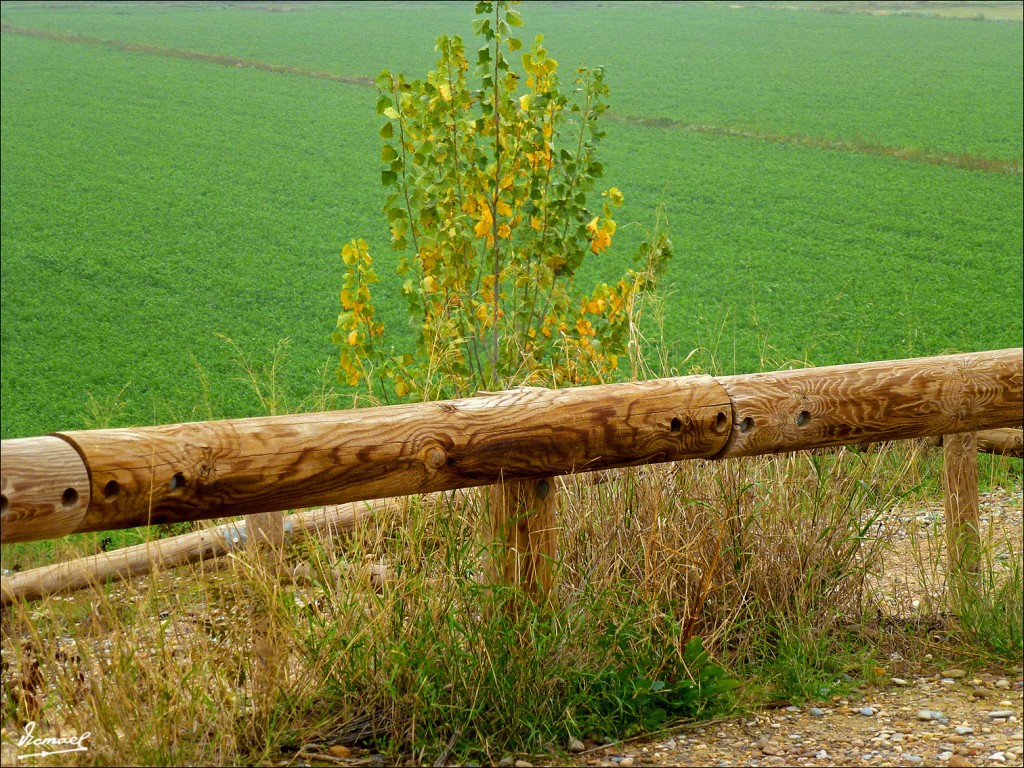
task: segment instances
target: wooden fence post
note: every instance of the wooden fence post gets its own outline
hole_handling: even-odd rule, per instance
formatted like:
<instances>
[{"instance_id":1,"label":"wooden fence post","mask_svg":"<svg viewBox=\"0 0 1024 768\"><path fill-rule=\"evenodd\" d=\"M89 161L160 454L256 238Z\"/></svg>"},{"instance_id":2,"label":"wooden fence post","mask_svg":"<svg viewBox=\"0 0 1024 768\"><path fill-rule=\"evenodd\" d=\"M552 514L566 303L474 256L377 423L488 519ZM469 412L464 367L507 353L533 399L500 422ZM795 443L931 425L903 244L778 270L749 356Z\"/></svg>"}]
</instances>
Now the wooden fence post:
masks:
<instances>
[{"instance_id":1,"label":"wooden fence post","mask_svg":"<svg viewBox=\"0 0 1024 768\"><path fill-rule=\"evenodd\" d=\"M959 607L976 584L979 565L980 544L978 479L977 466L977 442L975 432L967 432L943 436L943 476L947 550L948 557L947 578L955 605Z\"/></svg>"},{"instance_id":2,"label":"wooden fence post","mask_svg":"<svg viewBox=\"0 0 1024 768\"><path fill-rule=\"evenodd\" d=\"M554 586L553 564L556 556L557 541L556 506L556 483L554 477L528 480L512 480L490 487L489 522L485 532L487 547L487 562L485 576L488 584L519 587L539 601L548 600Z\"/></svg>"},{"instance_id":3,"label":"wooden fence post","mask_svg":"<svg viewBox=\"0 0 1024 768\"><path fill-rule=\"evenodd\" d=\"M266 544L272 547L280 547L284 540L283 511L258 513L248 517L249 535L251 542L258 544Z\"/></svg>"}]
</instances>

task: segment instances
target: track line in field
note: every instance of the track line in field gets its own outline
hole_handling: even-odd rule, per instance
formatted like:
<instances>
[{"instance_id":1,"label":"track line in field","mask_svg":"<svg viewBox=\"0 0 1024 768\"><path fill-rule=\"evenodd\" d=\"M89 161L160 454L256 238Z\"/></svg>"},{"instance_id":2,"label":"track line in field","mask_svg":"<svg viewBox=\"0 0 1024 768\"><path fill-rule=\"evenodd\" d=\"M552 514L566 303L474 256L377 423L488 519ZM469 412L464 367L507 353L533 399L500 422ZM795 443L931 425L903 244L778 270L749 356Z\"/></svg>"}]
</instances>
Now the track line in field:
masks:
<instances>
[{"instance_id":1,"label":"track line in field","mask_svg":"<svg viewBox=\"0 0 1024 768\"><path fill-rule=\"evenodd\" d=\"M0 25L0 32L23 35L73 43L110 47L126 51L167 57L178 58L238 68L248 68L277 73L288 74L361 86L374 86L373 78L344 76L324 71L286 65L279 65L253 60L138 43L133 43L90 36L79 35L18 27L5 23Z\"/></svg>"},{"instance_id":2,"label":"track line in field","mask_svg":"<svg viewBox=\"0 0 1024 768\"><path fill-rule=\"evenodd\" d=\"M884 156L924 163L1012 175L1021 175L1021 162L1015 159L1007 160L968 154L957 154L930 152L922 149L894 147L872 143L858 139L852 140L795 134L781 134L747 130L726 126L684 122L666 118L647 118L609 113L610 118L627 124L650 128L661 128L714 135L727 136L830 150Z\"/></svg>"},{"instance_id":3,"label":"track line in field","mask_svg":"<svg viewBox=\"0 0 1024 768\"><path fill-rule=\"evenodd\" d=\"M1018 159L1005 160L970 154L933 153L923 149L895 147L863 141L794 134L781 134L742 129L727 126L685 122L668 118L651 118L620 114L610 111L607 117L616 122L630 125L740 138L821 149L889 157L916 162L1017 176L1021 175L1021 163ZM346 76L324 71L180 49L43 30L19 27L5 23L0 25L0 32L30 36L72 43L96 45L152 55L178 58L238 68L247 68L282 74L288 74L372 88L375 81L370 77Z\"/></svg>"}]
</instances>

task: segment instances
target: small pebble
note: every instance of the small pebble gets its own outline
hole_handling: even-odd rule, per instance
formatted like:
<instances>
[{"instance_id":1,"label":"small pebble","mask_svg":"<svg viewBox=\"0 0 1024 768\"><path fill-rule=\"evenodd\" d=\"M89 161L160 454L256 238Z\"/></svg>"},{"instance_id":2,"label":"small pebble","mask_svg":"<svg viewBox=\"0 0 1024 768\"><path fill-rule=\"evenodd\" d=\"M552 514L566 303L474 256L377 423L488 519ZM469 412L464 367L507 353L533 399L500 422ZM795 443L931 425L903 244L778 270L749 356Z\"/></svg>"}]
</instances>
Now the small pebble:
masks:
<instances>
[{"instance_id":1,"label":"small pebble","mask_svg":"<svg viewBox=\"0 0 1024 768\"><path fill-rule=\"evenodd\" d=\"M943 672L943 677L947 678L956 679L961 678L966 676L967 672L961 669L948 669Z\"/></svg>"},{"instance_id":2,"label":"small pebble","mask_svg":"<svg viewBox=\"0 0 1024 768\"><path fill-rule=\"evenodd\" d=\"M932 710L922 709L917 712L917 719L924 721L940 721L946 719L942 712Z\"/></svg>"},{"instance_id":3,"label":"small pebble","mask_svg":"<svg viewBox=\"0 0 1024 768\"><path fill-rule=\"evenodd\" d=\"M351 749L342 745L335 745L329 748L329 752L332 757L339 758L348 758L351 754Z\"/></svg>"},{"instance_id":4,"label":"small pebble","mask_svg":"<svg viewBox=\"0 0 1024 768\"><path fill-rule=\"evenodd\" d=\"M974 733L974 729L968 726L964 726L960 725L955 727L955 731L957 735L964 736Z\"/></svg>"},{"instance_id":5,"label":"small pebble","mask_svg":"<svg viewBox=\"0 0 1024 768\"><path fill-rule=\"evenodd\" d=\"M900 686L904 686L908 685L908 681L905 679L897 677L891 678L891 682L895 684Z\"/></svg>"},{"instance_id":6,"label":"small pebble","mask_svg":"<svg viewBox=\"0 0 1024 768\"><path fill-rule=\"evenodd\" d=\"M999 762L1005 762L1006 758L1003 752L996 752L988 757L989 760L993 760Z\"/></svg>"},{"instance_id":7,"label":"small pebble","mask_svg":"<svg viewBox=\"0 0 1024 768\"><path fill-rule=\"evenodd\" d=\"M902 756L903 760L912 764L919 764L923 762L923 758L915 754L904 754Z\"/></svg>"},{"instance_id":8,"label":"small pebble","mask_svg":"<svg viewBox=\"0 0 1024 768\"><path fill-rule=\"evenodd\" d=\"M875 708L868 706L860 708L859 712L860 714L868 717L873 716L876 712Z\"/></svg>"},{"instance_id":9,"label":"small pebble","mask_svg":"<svg viewBox=\"0 0 1024 768\"><path fill-rule=\"evenodd\" d=\"M531 762L519 759L518 759L513 762L514 768L534 768Z\"/></svg>"},{"instance_id":10,"label":"small pebble","mask_svg":"<svg viewBox=\"0 0 1024 768\"><path fill-rule=\"evenodd\" d=\"M820 750L815 753L815 759L828 759L829 756L826 750Z\"/></svg>"},{"instance_id":11,"label":"small pebble","mask_svg":"<svg viewBox=\"0 0 1024 768\"><path fill-rule=\"evenodd\" d=\"M511 756L505 756L500 760L498 764L499 768L513 768L517 762L515 758Z\"/></svg>"},{"instance_id":12,"label":"small pebble","mask_svg":"<svg viewBox=\"0 0 1024 768\"><path fill-rule=\"evenodd\" d=\"M808 710L810 715L816 717L821 717L825 715L825 711L820 708L816 707L812 707Z\"/></svg>"},{"instance_id":13,"label":"small pebble","mask_svg":"<svg viewBox=\"0 0 1024 768\"><path fill-rule=\"evenodd\" d=\"M634 757L625 757L620 760L618 764L624 768L631 768L634 764Z\"/></svg>"},{"instance_id":14,"label":"small pebble","mask_svg":"<svg viewBox=\"0 0 1024 768\"><path fill-rule=\"evenodd\" d=\"M963 756L955 753L948 761L948 765L952 768L970 768L973 764Z\"/></svg>"},{"instance_id":15,"label":"small pebble","mask_svg":"<svg viewBox=\"0 0 1024 768\"><path fill-rule=\"evenodd\" d=\"M988 717L993 720L999 718L1007 718L1013 716L1013 712L1009 710L996 710L988 713Z\"/></svg>"},{"instance_id":16,"label":"small pebble","mask_svg":"<svg viewBox=\"0 0 1024 768\"><path fill-rule=\"evenodd\" d=\"M1009 681L1005 679L1001 679L997 681L994 684L997 689L1003 690L1007 690L1011 687Z\"/></svg>"},{"instance_id":17,"label":"small pebble","mask_svg":"<svg viewBox=\"0 0 1024 768\"><path fill-rule=\"evenodd\" d=\"M578 739L573 738L569 740L568 748L568 752L577 754L585 751L585 746L583 742Z\"/></svg>"}]
</instances>

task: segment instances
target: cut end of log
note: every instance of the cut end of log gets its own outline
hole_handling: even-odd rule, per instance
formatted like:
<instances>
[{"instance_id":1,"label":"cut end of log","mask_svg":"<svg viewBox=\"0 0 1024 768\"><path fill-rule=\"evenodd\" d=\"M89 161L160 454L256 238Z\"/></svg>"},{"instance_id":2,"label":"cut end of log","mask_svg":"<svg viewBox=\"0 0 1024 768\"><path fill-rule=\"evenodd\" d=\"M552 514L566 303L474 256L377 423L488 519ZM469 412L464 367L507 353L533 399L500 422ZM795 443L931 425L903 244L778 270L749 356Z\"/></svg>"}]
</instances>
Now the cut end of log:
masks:
<instances>
[{"instance_id":1,"label":"cut end of log","mask_svg":"<svg viewBox=\"0 0 1024 768\"><path fill-rule=\"evenodd\" d=\"M64 536L77 530L90 504L90 486L87 468L76 450L60 438L48 436L1 441L0 456L0 542L8 543Z\"/></svg>"}]
</instances>

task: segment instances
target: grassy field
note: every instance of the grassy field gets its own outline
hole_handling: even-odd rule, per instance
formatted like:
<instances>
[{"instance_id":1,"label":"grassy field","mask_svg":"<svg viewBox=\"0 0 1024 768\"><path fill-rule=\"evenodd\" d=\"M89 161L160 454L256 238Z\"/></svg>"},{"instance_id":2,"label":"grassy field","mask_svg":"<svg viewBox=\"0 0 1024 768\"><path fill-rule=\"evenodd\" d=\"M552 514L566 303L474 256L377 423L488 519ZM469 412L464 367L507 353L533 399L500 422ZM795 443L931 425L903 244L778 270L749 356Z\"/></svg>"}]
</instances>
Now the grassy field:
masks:
<instances>
[{"instance_id":1,"label":"grassy field","mask_svg":"<svg viewBox=\"0 0 1024 768\"><path fill-rule=\"evenodd\" d=\"M4 31L2 66L2 437L9 438L101 423L145 423L260 413L225 335L259 368L282 337L291 340L283 372L296 399L332 381L341 243L363 235L386 266L373 87L310 76L312 70L354 79L372 77L383 67L420 76L430 66L435 35L469 31L470 6L450 3L298 5L288 14L206 5L81 5L64 8L4 2L0 20L14 28L65 35L62 40ZM798 361L816 365L1021 345L1022 333L1022 43L1019 25L650 3L576 6L538 3L527 5L525 38L541 30L564 72L582 62L607 65L613 108L603 149L607 181L625 191L624 227L613 252L583 276L609 278L619 272L658 205L664 205L677 249L666 283L664 339L677 363L698 346L710 352L722 372L746 371ZM283 73L198 59L187 51L295 68ZM381 313L393 329L405 327L398 295ZM399 283L384 266L386 284Z\"/></svg>"}]
</instances>

